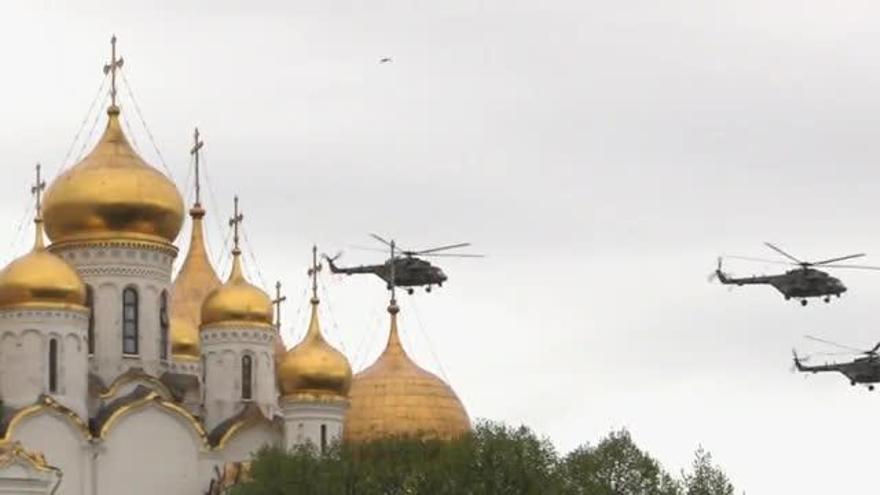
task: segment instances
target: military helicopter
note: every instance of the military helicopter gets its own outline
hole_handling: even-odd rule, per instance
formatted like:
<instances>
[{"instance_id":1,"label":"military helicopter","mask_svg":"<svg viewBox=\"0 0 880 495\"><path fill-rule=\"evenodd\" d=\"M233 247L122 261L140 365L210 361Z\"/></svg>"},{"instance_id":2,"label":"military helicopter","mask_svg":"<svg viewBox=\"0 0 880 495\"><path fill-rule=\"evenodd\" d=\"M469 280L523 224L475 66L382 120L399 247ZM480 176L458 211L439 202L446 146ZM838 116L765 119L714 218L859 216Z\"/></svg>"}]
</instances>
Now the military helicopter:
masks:
<instances>
[{"instance_id":1,"label":"military helicopter","mask_svg":"<svg viewBox=\"0 0 880 495\"><path fill-rule=\"evenodd\" d=\"M869 391L874 391L874 384L880 382L880 357L877 352L880 348L880 342L869 350L864 351L807 335L806 338L847 350L847 354L862 354L864 357L859 357L850 362L828 364L813 366L803 364L807 358L801 358L792 350L795 369L800 372L808 373L831 372L838 372L846 376L850 381L851 385L866 384Z\"/></svg>"},{"instance_id":2,"label":"military helicopter","mask_svg":"<svg viewBox=\"0 0 880 495\"><path fill-rule=\"evenodd\" d=\"M825 272L814 268L818 266L829 268L842 268L880 270L880 267L857 265L842 265L834 263L842 261L865 256L863 253L833 258L816 262L809 262L803 261L791 255L774 245L769 243L764 244L770 248L787 258L790 262L738 256L728 256L728 258L779 264L793 265L799 267L778 275L754 276L739 278L732 277L722 271L722 258L718 258L718 265L710 279L718 279L722 284L739 286L760 284L771 285L783 295L786 300L794 298L800 300L801 305L806 306L808 302L807 298L819 297L823 298L824 302L829 303L832 296L840 297L847 289L841 281Z\"/></svg>"},{"instance_id":3,"label":"military helicopter","mask_svg":"<svg viewBox=\"0 0 880 495\"><path fill-rule=\"evenodd\" d=\"M424 286L426 292L431 292L433 286L441 287L448 277L440 268L419 257L450 257L473 258L483 257L483 255L473 254L443 253L442 251L470 246L470 243L460 243L417 251L409 250L398 250L394 241L389 241L375 234L369 235L391 249L391 257L382 264L351 267L339 267L335 263L342 253L332 257L323 255L332 273L351 275L356 274L374 274L386 282L388 289L393 285L406 288L408 294L413 294L416 286ZM362 249L375 250L374 248L360 248ZM395 281L391 281L393 272ZM394 272L391 271L394 264Z\"/></svg>"}]
</instances>

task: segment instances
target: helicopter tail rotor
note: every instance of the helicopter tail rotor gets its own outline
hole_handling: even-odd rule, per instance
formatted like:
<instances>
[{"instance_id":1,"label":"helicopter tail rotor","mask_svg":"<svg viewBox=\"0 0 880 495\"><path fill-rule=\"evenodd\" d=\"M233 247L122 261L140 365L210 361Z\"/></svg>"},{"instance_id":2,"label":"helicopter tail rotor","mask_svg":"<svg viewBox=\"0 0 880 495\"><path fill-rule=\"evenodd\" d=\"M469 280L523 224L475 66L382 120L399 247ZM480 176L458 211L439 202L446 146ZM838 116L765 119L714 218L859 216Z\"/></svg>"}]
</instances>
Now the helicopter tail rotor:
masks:
<instances>
[{"instance_id":1,"label":"helicopter tail rotor","mask_svg":"<svg viewBox=\"0 0 880 495\"><path fill-rule=\"evenodd\" d=\"M795 349L792 347L792 354L793 362L791 367L791 371L793 372L802 370L802 364L808 360L809 356L802 357L798 356Z\"/></svg>"},{"instance_id":2,"label":"helicopter tail rotor","mask_svg":"<svg viewBox=\"0 0 880 495\"><path fill-rule=\"evenodd\" d=\"M335 255L331 257L325 253L322 253L322 258L326 260L332 272L336 273L338 269L335 264L335 261L339 259L343 255L343 251L338 251Z\"/></svg>"},{"instance_id":3,"label":"helicopter tail rotor","mask_svg":"<svg viewBox=\"0 0 880 495\"><path fill-rule=\"evenodd\" d=\"M709 282L719 281L724 284L728 283L728 278L726 274L722 270L722 257L718 257L717 262L716 269L710 274L708 278Z\"/></svg>"}]
</instances>

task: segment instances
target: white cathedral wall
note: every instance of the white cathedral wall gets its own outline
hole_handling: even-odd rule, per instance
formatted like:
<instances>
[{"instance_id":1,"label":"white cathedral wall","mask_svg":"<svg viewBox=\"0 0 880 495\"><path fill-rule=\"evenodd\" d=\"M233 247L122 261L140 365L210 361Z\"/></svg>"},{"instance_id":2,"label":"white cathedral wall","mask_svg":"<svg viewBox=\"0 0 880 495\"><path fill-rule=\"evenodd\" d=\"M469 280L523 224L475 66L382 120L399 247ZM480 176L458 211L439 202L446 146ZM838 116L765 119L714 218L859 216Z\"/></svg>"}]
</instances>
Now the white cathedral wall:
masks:
<instances>
[{"instance_id":1,"label":"white cathedral wall","mask_svg":"<svg viewBox=\"0 0 880 495\"><path fill-rule=\"evenodd\" d=\"M81 431L68 420L53 412L46 411L25 418L14 428L11 439L20 441L27 449L42 452L48 464L61 469L63 476L57 495L92 495L89 489L89 469L91 458L91 447Z\"/></svg>"},{"instance_id":2,"label":"white cathedral wall","mask_svg":"<svg viewBox=\"0 0 880 495\"><path fill-rule=\"evenodd\" d=\"M101 452L96 461L97 489L94 495L193 495L204 493L208 482L201 472L199 460L202 452L201 439L183 417L162 409L157 405L148 405L127 414L112 425L105 437Z\"/></svg>"},{"instance_id":3,"label":"white cathedral wall","mask_svg":"<svg viewBox=\"0 0 880 495\"><path fill-rule=\"evenodd\" d=\"M223 462L237 462L250 460L259 450L265 446L278 446L282 445L280 432L267 421L245 427L241 430L234 433L226 442L220 450Z\"/></svg>"},{"instance_id":4,"label":"white cathedral wall","mask_svg":"<svg viewBox=\"0 0 880 495\"><path fill-rule=\"evenodd\" d=\"M161 359L160 346L159 302L161 293L170 289L172 264L177 253L176 248L142 243L114 242L53 246L49 248L74 266L83 280L94 289L94 319L95 353L91 360L90 369L108 384L129 368L138 367L155 376L159 376L166 368L167 360ZM138 311L138 322L139 334L137 355L123 355L122 324L122 291L129 286L137 289L139 298ZM170 348L167 355L170 360Z\"/></svg>"},{"instance_id":5,"label":"white cathedral wall","mask_svg":"<svg viewBox=\"0 0 880 495\"><path fill-rule=\"evenodd\" d=\"M343 400L332 400L325 402L310 400L301 400L281 399L281 406L284 417L284 448L289 450L298 445L309 443L320 449L322 445L322 426L325 431L324 435L327 447L341 440L343 432L345 415L348 408L348 402Z\"/></svg>"},{"instance_id":6,"label":"white cathedral wall","mask_svg":"<svg viewBox=\"0 0 880 495\"><path fill-rule=\"evenodd\" d=\"M86 417L87 369L87 314L82 310L25 308L0 310L0 395L8 406L19 408L33 404L41 394L49 394L62 404L74 410L82 417ZM49 389L49 343L52 338L56 339L58 346L57 388L53 394Z\"/></svg>"},{"instance_id":7,"label":"white cathedral wall","mask_svg":"<svg viewBox=\"0 0 880 495\"><path fill-rule=\"evenodd\" d=\"M205 424L209 430L240 411L246 401L242 399L242 356L249 355L252 359L252 395L251 402L255 402L268 417L272 417L278 412L274 354L274 331L262 327L232 326L221 325L203 328L200 332L200 342L204 365L204 396Z\"/></svg>"}]
</instances>

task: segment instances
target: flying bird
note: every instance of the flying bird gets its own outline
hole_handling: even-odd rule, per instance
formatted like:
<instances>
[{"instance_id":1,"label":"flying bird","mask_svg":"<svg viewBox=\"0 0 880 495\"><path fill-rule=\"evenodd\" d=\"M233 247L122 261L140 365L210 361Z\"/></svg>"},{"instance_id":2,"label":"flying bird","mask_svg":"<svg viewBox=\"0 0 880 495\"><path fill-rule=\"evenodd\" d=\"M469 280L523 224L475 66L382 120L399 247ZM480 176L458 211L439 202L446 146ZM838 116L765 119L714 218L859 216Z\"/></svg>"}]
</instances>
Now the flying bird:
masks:
<instances>
[{"instance_id":1,"label":"flying bird","mask_svg":"<svg viewBox=\"0 0 880 495\"><path fill-rule=\"evenodd\" d=\"M380 65L381 64L393 62L391 57L384 57L379 60Z\"/></svg>"}]
</instances>

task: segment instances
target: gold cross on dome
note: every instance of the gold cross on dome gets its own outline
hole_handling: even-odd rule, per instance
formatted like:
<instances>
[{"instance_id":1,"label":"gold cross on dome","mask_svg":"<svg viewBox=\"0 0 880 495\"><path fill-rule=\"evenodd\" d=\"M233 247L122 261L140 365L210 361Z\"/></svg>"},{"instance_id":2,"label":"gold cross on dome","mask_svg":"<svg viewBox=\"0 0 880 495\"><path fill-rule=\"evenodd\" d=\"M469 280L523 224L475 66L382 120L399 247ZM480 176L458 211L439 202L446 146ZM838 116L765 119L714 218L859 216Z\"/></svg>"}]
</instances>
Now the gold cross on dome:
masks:
<instances>
[{"instance_id":1,"label":"gold cross on dome","mask_svg":"<svg viewBox=\"0 0 880 495\"><path fill-rule=\"evenodd\" d=\"M35 204L37 219L41 218L42 200L42 194L46 187L46 183L41 176L41 166L38 162L36 165L36 180L34 184L30 189L31 193L35 198Z\"/></svg>"},{"instance_id":2,"label":"gold cross on dome","mask_svg":"<svg viewBox=\"0 0 880 495\"><path fill-rule=\"evenodd\" d=\"M317 279L318 273L322 270L322 266L317 260L317 247L313 246L312 252L313 256L312 260L312 264L308 271L308 275L312 278L312 295L313 301L318 301L317 288Z\"/></svg>"},{"instance_id":3,"label":"gold cross on dome","mask_svg":"<svg viewBox=\"0 0 880 495\"><path fill-rule=\"evenodd\" d=\"M194 156L195 176L195 189L196 195L195 200L195 204L200 206L200 149L204 146L204 142L200 140L200 134L198 129L196 126L194 133L194 145L190 152Z\"/></svg>"},{"instance_id":4,"label":"gold cross on dome","mask_svg":"<svg viewBox=\"0 0 880 495\"><path fill-rule=\"evenodd\" d=\"M116 97L117 93L116 80L116 74L117 70L122 68L124 61L122 57L117 58L116 53L116 42L117 40L115 34L111 37L111 58L110 63L104 65L103 70L105 75L109 73L111 74L111 86L110 90L111 98L111 105L114 109L116 106Z\"/></svg>"},{"instance_id":5,"label":"gold cross on dome","mask_svg":"<svg viewBox=\"0 0 880 495\"><path fill-rule=\"evenodd\" d=\"M281 304L286 301L287 297L282 295L281 290L282 285L280 281L277 281L275 286L276 290L276 297L272 301L272 303L275 307L275 324L276 328L280 331L281 325Z\"/></svg>"},{"instance_id":6,"label":"gold cross on dome","mask_svg":"<svg viewBox=\"0 0 880 495\"><path fill-rule=\"evenodd\" d=\"M234 243L234 247L233 254L240 254L240 244L239 235L240 225L244 218L243 214L239 210L239 199L237 195L234 198L234 213L233 217L229 221L229 225L233 228L234 238L233 236Z\"/></svg>"}]
</instances>

